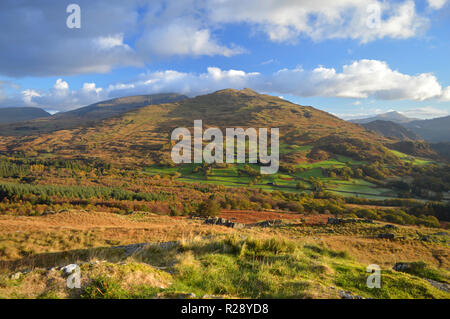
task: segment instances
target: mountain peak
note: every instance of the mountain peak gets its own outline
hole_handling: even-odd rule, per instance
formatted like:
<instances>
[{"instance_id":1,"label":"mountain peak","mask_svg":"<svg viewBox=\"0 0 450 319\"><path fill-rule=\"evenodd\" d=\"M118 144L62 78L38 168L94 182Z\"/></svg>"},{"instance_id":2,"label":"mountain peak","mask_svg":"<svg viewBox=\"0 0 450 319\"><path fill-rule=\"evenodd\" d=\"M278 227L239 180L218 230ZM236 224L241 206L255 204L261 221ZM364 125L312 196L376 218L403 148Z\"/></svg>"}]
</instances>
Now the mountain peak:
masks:
<instances>
[{"instance_id":1,"label":"mountain peak","mask_svg":"<svg viewBox=\"0 0 450 319\"><path fill-rule=\"evenodd\" d=\"M229 89L225 89L217 91L211 94L232 94L230 95L242 94L250 96L255 96L260 95L259 93L249 88L245 88L240 90L236 89L228 88Z\"/></svg>"},{"instance_id":2,"label":"mountain peak","mask_svg":"<svg viewBox=\"0 0 450 319\"><path fill-rule=\"evenodd\" d=\"M366 118L351 120L351 122L361 124L363 124L371 122L378 120L387 121L391 121L395 123L401 124L410 122L415 120L417 119L411 118L410 118L396 111L392 111L384 113L375 115L376 116Z\"/></svg>"}]
</instances>

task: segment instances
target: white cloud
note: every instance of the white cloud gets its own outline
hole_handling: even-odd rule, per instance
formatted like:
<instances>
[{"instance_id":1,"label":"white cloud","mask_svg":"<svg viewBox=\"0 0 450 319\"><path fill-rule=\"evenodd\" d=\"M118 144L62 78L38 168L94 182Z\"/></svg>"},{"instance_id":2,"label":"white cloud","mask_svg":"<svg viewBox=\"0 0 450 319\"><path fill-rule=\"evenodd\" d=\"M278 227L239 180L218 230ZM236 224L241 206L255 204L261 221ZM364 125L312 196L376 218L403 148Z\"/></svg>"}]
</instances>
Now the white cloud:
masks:
<instances>
[{"instance_id":1,"label":"white cloud","mask_svg":"<svg viewBox=\"0 0 450 319\"><path fill-rule=\"evenodd\" d=\"M57 79L56 84L55 82L54 89L57 91L67 91L69 88L69 84L61 79Z\"/></svg>"},{"instance_id":2,"label":"white cloud","mask_svg":"<svg viewBox=\"0 0 450 319\"><path fill-rule=\"evenodd\" d=\"M387 63L382 61L364 59L342 66L342 70L320 66L311 70L305 70L301 66L291 69L282 69L272 74L266 75L256 72L246 72L242 70L225 70L215 67L208 67L205 73L190 73L173 70L166 70L144 73L133 81L126 83L114 83L105 88L97 87L95 83L84 83L83 87L77 90L70 90L68 83L61 79L57 80L53 88L46 92L26 91L22 95L25 102L61 110L71 109L107 98L130 95L172 92L193 96L207 93L226 88L241 89L247 87L263 92L271 92L280 95L291 95L301 97L319 97L348 98L359 99L353 105L361 105L361 99L392 100L406 100L417 101L436 100L441 101L450 100L450 87L443 88L436 77L430 73L425 73L412 75L391 69Z\"/></svg>"},{"instance_id":3,"label":"white cloud","mask_svg":"<svg viewBox=\"0 0 450 319\"><path fill-rule=\"evenodd\" d=\"M67 82L61 79L57 79L52 89L45 91L39 92L35 90L29 89L22 91L22 102L29 106L36 106L48 109L62 111L73 109L103 100L108 97L102 88L97 88L95 83L84 83L82 87L78 90L70 90L69 85Z\"/></svg>"},{"instance_id":4,"label":"white cloud","mask_svg":"<svg viewBox=\"0 0 450 319\"><path fill-rule=\"evenodd\" d=\"M224 70L214 67L209 67L206 73L198 74L181 72L170 70L147 73L138 80L131 83L123 84L119 83L109 87L109 92L120 91L124 94L147 92L166 92L170 91L193 95L205 93L224 88L239 88L250 87L260 91L292 95L300 97L333 97L363 99L372 98L383 100L406 100L421 101L433 99L444 99L450 97L450 87L443 89L434 75L430 73L425 73L414 75L405 74L390 68L386 62L375 60L366 60L362 59L343 66L340 72L333 68L320 66L312 70L305 70L300 66L293 69L282 69L270 75L265 75L255 72L250 73L239 70ZM362 101L357 101L354 105L359 105Z\"/></svg>"},{"instance_id":5,"label":"white cloud","mask_svg":"<svg viewBox=\"0 0 450 319\"><path fill-rule=\"evenodd\" d=\"M443 91L441 98L442 101L450 101L450 86L447 86Z\"/></svg>"},{"instance_id":6,"label":"white cloud","mask_svg":"<svg viewBox=\"0 0 450 319\"><path fill-rule=\"evenodd\" d=\"M174 56L223 56L228 57L246 52L244 48L219 38L222 29L230 25L236 26L248 33L245 27L249 27L255 32L264 32L272 42L292 42L305 37L318 41L328 39L351 39L364 43L384 38L405 39L417 36L426 29L429 23L428 12L418 12L413 0L401 0L394 2L382 0L231 0L213 0L209 1L187 0L168 1L164 0L132 0L128 1L110 0L77 0L82 9L82 29L72 30L65 27L64 20L60 18L67 5L63 2L40 1L0 1L0 20L5 27L0 29L0 74L11 77L56 75L61 76L88 73L105 73L119 66L142 66L159 58ZM379 24L369 23L373 14L369 9L374 4L380 8L381 18ZM430 8L442 8L445 0L428 0Z\"/></svg>"},{"instance_id":7,"label":"white cloud","mask_svg":"<svg viewBox=\"0 0 450 319\"><path fill-rule=\"evenodd\" d=\"M435 10L439 10L440 9L446 4L447 0L427 0L428 2L429 7Z\"/></svg>"},{"instance_id":8,"label":"white cloud","mask_svg":"<svg viewBox=\"0 0 450 319\"><path fill-rule=\"evenodd\" d=\"M312 96L317 96L351 98L364 98L373 97L379 99L389 100L406 99L422 101L428 99L441 97L442 92L442 88L434 75L426 73L415 75L408 75L392 69L385 62L376 60L359 60L342 67L342 72L337 72L334 68L318 67L311 71L306 71L299 67L295 69L284 69L279 71L271 77L267 90L273 91L305 97Z\"/></svg>"},{"instance_id":9,"label":"white cloud","mask_svg":"<svg viewBox=\"0 0 450 319\"><path fill-rule=\"evenodd\" d=\"M211 19L219 23L248 23L267 34L270 40L279 42L296 40L299 36L304 35L315 40L342 38L358 39L362 42L367 42L387 37L401 39L413 37L426 28L427 24L427 19L417 14L414 1L409 0L399 3L390 3L385 1L363 0L341 0L337 1L317 0L300 0L296 1L284 0L254 0L246 1L234 0L228 1L216 0L208 2L210 11ZM375 12L370 10L375 5L380 14L379 24L371 24Z\"/></svg>"},{"instance_id":10,"label":"white cloud","mask_svg":"<svg viewBox=\"0 0 450 319\"><path fill-rule=\"evenodd\" d=\"M124 84L119 83L111 86L108 89L110 95L115 96L119 96L131 94L160 93L161 92L172 92L184 94L191 96L208 93L214 91L226 88L230 88L241 89L247 86L251 83L256 82L260 79L261 74L255 72L249 73L239 70L222 70L216 67L208 67L206 73L198 74L181 72L170 70L154 72L150 72L142 75L138 80L132 83Z\"/></svg>"},{"instance_id":11,"label":"white cloud","mask_svg":"<svg viewBox=\"0 0 450 319\"><path fill-rule=\"evenodd\" d=\"M153 56L163 56L183 55L196 56L205 55L209 56L218 55L222 55L228 57L245 52L244 49L235 46L229 47L221 45L212 37L209 29L197 27L187 21L170 21L169 25L158 26L147 31L143 37L138 41L137 46L141 54Z\"/></svg>"},{"instance_id":12,"label":"white cloud","mask_svg":"<svg viewBox=\"0 0 450 319\"><path fill-rule=\"evenodd\" d=\"M124 37L124 33L120 33L118 34L106 36L101 36L94 39L94 45L98 46L101 50L107 50L119 47L123 48L127 50L131 50L131 48L127 45L123 43Z\"/></svg>"},{"instance_id":13,"label":"white cloud","mask_svg":"<svg viewBox=\"0 0 450 319\"><path fill-rule=\"evenodd\" d=\"M439 109L435 107L430 106L426 106L426 107L417 108L398 112L408 117L413 118L427 119L439 117L443 117L449 115L449 113L447 110Z\"/></svg>"},{"instance_id":14,"label":"white cloud","mask_svg":"<svg viewBox=\"0 0 450 319\"><path fill-rule=\"evenodd\" d=\"M32 101L33 97L40 97L40 94L34 90L30 89L28 89L21 92L23 97L23 100L27 106L36 106L36 103Z\"/></svg>"}]
</instances>

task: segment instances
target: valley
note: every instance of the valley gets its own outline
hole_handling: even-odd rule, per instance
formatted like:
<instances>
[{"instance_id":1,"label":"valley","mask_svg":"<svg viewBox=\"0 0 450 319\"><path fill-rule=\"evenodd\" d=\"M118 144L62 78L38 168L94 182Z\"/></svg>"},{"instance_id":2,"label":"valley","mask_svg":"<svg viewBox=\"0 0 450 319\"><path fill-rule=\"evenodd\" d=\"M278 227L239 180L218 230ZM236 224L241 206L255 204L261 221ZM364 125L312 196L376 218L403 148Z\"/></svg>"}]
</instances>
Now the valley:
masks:
<instances>
[{"instance_id":1,"label":"valley","mask_svg":"<svg viewBox=\"0 0 450 319\"><path fill-rule=\"evenodd\" d=\"M450 173L448 161L432 149L427 142L388 137L309 106L302 106L248 89L238 90L228 89L192 98L171 94L155 97L147 96L129 97L103 102L49 118L0 125L0 285L0 296L6 298L365 298L448 298L449 271ZM177 126L193 131L193 122L202 118L204 129L215 127L223 130L228 127L280 128L279 171L274 174L261 174L262 163L203 163L177 164L171 160L170 152L175 143L169 136ZM366 267L372 263L381 266L384 286L379 289L368 289ZM66 287L65 266L75 264L81 268L81 288L73 290ZM398 263L406 265L404 271L394 270ZM220 223L207 223L216 218L220 218Z\"/></svg>"}]
</instances>

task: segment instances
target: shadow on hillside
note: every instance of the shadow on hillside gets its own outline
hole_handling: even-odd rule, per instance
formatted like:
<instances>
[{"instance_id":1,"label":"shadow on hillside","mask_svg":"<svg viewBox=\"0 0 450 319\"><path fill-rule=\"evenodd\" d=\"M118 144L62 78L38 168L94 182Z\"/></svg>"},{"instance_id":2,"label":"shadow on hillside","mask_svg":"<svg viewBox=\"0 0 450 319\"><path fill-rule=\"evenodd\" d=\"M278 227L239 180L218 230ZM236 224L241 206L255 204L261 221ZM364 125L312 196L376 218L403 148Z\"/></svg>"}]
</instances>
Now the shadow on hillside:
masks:
<instances>
[{"instance_id":1,"label":"shadow on hillside","mask_svg":"<svg viewBox=\"0 0 450 319\"><path fill-rule=\"evenodd\" d=\"M13 271L20 271L31 270L35 268L44 268L61 267L69 264L87 262L91 260L105 260L111 262L117 262L123 260L128 256L126 246L122 246L118 247L102 247L87 249L82 249L59 252L37 254L14 260L0 260L0 271L4 272Z\"/></svg>"}]
</instances>

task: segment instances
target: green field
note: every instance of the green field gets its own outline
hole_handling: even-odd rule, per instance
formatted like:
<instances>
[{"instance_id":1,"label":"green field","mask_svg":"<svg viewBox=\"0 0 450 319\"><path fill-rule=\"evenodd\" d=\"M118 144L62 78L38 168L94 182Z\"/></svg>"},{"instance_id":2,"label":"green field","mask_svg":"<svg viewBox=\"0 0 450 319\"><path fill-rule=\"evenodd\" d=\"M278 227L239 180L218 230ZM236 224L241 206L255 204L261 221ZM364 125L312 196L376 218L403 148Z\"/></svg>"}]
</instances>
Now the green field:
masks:
<instances>
[{"instance_id":1,"label":"green field","mask_svg":"<svg viewBox=\"0 0 450 319\"><path fill-rule=\"evenodd\" d=\"M291 174L283 172L267 176L263 175L258 179L244 174L239 174L239 169L243 169L246 164L236 164L224 165L224 167L214 167L209 170L207 178L201 168L201 164L185 164L174 167L163 167L155 165L146 168L146 172L151 175L160 175L164 177L177 177L181 181L195 183L202 183L218 185L223 185L229 187L245 187L263 189L268 191L279 190L290 192L310 192L312 189L306 189L300 190L296 187L299 181L306 185L308 188L312 186L309 182L310 178L318 178L324 182L324 189L333 193L343 196L355 196L367 198L383 199L388 198L395 198L397 195L393 190L376 185L362 179L354 179L344 180L341 178L330 178L323 175L323 169L350 167L367 164L365 161L358 161L346 156L338 155L326 160L314 162L306 162L293 165L294 168L303 170ZM395 156L399 157L402 161L416 165L425 165L435 163L430 160L408 155L398 151L390 150ZM280 154L299 153L307 154L313 147L309 145L295 145L281 144L280 149ZM253 170L259 170L259 166L255 164L248 164ZM196 167L198 171L194 171Z\"/></svg>"},{"instance_id":2,"label":"green field","mask_svg":"<svg viewBox=\"0 0 450 319\"><path fill-rule=\"evenodd\" d=\"M395 150L390 150L391 152L392 153L398 157L403 161L408 163L412 163L414 165L425 165L434 163L433 161L426 159L425 159L411 155L406 154Z\"/></svg>"},{"instance_id":3,"label":"green field","mask_svg":"<svg viewBox=\"0 0 450 319\"><path fill-rule=\"evenodd\" d=\"M193 172L194 168L201 166L197 164L186 164L175 167L167 167L153 166L147 167L145 171L151 175L159 175L163 177L172 177L176 175L180 181L192 183L201 183L217 185L222 185L228 187L246 187L256 189L261 189L269 191L278 190L289 192L310 192L311 189L300 190L296 187L299 180L308 187L312 187L308 181L310 177L320 178L325 184L325 190L344 196L356 196L368 198L376 198L380 199L385 198L395 197L396 195L392 190L375 185L362 179L356 179L344 180L337 178L323 177L322 168L343 167L357 162L345 157L341 156L336 159L331 159L314 163L300 164L296 166L306 169L303 172L290 174L282 172L267 176L263 176L259 179L255 181L254 177L239 174L238 170L243 168L245 164L235 164L222 168L212 168L207 176L201 171L197 172ZM249 165L254 169L259 170L258 165Z\"/></svg>"}]
</instances>

